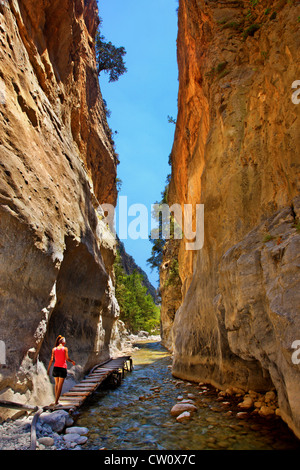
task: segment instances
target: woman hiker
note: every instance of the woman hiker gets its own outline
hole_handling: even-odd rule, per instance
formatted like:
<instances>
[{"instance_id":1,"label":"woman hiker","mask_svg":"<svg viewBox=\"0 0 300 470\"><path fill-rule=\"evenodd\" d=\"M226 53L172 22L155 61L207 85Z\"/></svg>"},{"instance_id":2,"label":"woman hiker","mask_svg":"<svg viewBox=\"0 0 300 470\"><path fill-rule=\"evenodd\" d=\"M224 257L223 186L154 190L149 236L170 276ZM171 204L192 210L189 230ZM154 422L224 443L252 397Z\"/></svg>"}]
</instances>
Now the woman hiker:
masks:
<instances>
[{"instance_id":1,"label":"woman hiker","mask_svg":"<svg viewBox=\"0 0 300 470\"><path fill-rule=\"evenodd\" d=\"M59 405L58 401L61 394L63 384L65 379L67 375L67 361L75 365L75 362L69 358L68 354L68 350L65 346L66 341L64 336L59 335L56 340L55 345L53 349L47 372L49 376L49 374L51 365L54 359L54 365L52 374L55 379L55 401L54 406Z\"/></svg>"}]
</instances>

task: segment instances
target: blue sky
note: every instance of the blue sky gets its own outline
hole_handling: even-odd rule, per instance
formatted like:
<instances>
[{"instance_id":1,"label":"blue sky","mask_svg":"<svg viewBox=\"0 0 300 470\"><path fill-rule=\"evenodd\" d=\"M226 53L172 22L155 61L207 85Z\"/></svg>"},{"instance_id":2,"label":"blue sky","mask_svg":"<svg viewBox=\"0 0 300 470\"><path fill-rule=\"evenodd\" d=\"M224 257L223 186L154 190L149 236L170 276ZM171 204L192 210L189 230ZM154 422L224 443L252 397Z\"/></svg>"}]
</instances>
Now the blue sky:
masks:
<instances>
[{"instance_id":1,"label":"blue sky","mask_svg":"<svg viewBox=\"0 0 300 470\"><path fill-rule=\"evenodd\" d=\"M132 204L142 204L147 208L149 215L149 234L150 230L151 205L160 200L170 168L168 164L168 158L172 148L175 126L168 122L168 115L176 118L177 112L178 74L176 54L177 22L178 0L154 0L150 2L145 0L98 0L99 14L102 19L101 32L107 41L111 41L117 47L124 46L126 50L125 62L128 72L119 78L117 82L108 83L108 74L101 73L99 81L103 97L112 116L108 119L111 130L119 132L115 137L116 151L119 155L118 178L122 179L122 188L118 196L127 196L128 209ZM128 252L147 274L151 282L157 287L158 273L152 272L146 261L151 254L152 244L147 240L128 238L122 239ZM137 218L128 216L128 223Z\"/></svg>"}]
</instances>

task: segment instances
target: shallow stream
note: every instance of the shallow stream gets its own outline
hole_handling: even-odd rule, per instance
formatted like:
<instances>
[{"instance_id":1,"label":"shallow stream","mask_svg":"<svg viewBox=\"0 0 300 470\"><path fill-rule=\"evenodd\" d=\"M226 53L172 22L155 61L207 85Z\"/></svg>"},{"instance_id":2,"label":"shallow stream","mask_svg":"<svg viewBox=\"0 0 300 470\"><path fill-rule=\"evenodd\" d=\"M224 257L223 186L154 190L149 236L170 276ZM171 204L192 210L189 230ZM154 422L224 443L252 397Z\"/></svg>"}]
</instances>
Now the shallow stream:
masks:
<instances>
[{"instance_id":1,"label":"shallow stream","mask_svg":"<svg viewBox=\"0 0 300 470\"><path fill-rule=\"evenodd\" d=\"M213 387L202 388L195 384L180 381L173 377L170 370L171 360L170 353L157 342L137 343L138 348L133 354L134 370L126 373L121 385L116 389L101 388L85 403L75 425L88 427L90 431L86 449L128 450L207 450L211 449L230 450L300 450L300 442L279 417L263 418L249 414L247 418L239 419L236 415L239 410L232 399L228 405L222 403ZM198 409L189 421L180 424L170 413L171 408L178 402L177 397L182 396L186 398L188 394L194 395Z\"/></svg>"}]
</instances>

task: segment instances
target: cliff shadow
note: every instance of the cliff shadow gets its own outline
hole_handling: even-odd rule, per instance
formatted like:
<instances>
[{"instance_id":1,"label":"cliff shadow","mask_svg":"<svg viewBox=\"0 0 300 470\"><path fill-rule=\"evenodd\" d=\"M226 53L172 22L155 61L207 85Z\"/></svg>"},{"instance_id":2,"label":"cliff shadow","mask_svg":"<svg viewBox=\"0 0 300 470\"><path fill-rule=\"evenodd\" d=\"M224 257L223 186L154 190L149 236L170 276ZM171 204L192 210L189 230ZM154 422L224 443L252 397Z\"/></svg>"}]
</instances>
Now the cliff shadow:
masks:
<instances>
[{"instance_id":1,"label":"cliff shadow","mask_svg":"<svg viewBox=\"0 0 300 470\"><path fill-rule=\"evenodd\" d=\"M101 260L96 258L94 253L90 253L86 245L67 237L66 242L66 248L57 281L56 290L57 301L49 320L47 332L40 353L40 358L47 365L51 356L51 351L54 346L56 337L60 334L66 337L66 345L69 350L69 355L76 363L76 370L85 372L97 345L102 332L102 324L100 320L105 289L107 285L107 274Z\"/></svg>"}]
</instances>

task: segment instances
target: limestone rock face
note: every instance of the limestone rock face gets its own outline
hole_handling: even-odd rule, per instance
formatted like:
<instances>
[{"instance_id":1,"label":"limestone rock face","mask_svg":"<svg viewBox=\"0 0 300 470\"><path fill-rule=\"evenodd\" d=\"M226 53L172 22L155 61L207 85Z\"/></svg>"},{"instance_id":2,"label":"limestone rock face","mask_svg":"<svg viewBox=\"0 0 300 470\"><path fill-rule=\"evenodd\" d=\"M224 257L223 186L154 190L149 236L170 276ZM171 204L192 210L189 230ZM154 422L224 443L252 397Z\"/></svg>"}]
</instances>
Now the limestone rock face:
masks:
<instances>
[{"instance_id":1,"label":"limestone rock face","mask_svg":"<svg viewBox=\"0 0 300 470\"><path fill-rule=\"evenodd\" d=\"M44 0L40 2L29 0L2 0L0 4L0 121L0 340L5 343L6 363L0 366L0 396L5 399L46 404L52 388L45 372L56 335L66 335L70 356L78 365L71 371L75 379L91 365L109 356L112 334L116 339L116 322L118 311L112 279L112 265L114 257L114 239L107 239L107 228L101 220L101 203L116 204L116 159L107 123L96 71L94 40L98 21L96 0Z\"/></svg>"},{"instance_id":2,"label":"limestone rock face","mask_svg":"<svg viewBox=\"0 0 300 470\"><path fill-rule=\"evenodd\" d=\"M161 339L162 343L167 349L172 350L173 346L172 337L172 329L176 312L180 306L182 301L182 297L181 293L182 285L179 273L178 253L179 247L179 240L173 240L169 241L166 241L163 252L163 262L160 268L160 283L161 305Z\"/></svg>"},{"instance_id":3,"label":"limestone rock face","mask_svg":"<svg viewBox=\"0 0 300 470\"><path fill-rule=\"evenodd\" d=\"M200 251L186 251L183 239L178 254L183 300L182 304L176 313L171 335L174 354L173 373L177 377L198 381L209 381L220 388L231 386L260 391L276 388L282 417L296 433L300 436L300 409L298 395L300 380L300 367L292 361L292 342L299 340L300 322L299 230L300 106L292 102L292 83L299 78L300 26L296 19L300 14L300 6L295 2L250 2L210 2L191 0L181 0L179 6L178 56L179 72L179 110L172 156L172 173L169 204L202 203L205 211L204 246Z\"/></svg>"}]
</instances>

